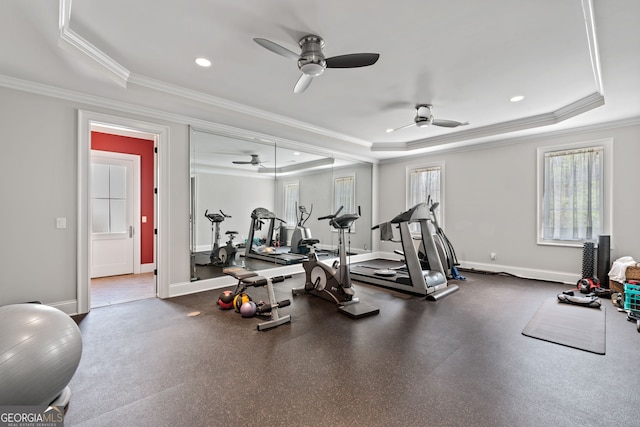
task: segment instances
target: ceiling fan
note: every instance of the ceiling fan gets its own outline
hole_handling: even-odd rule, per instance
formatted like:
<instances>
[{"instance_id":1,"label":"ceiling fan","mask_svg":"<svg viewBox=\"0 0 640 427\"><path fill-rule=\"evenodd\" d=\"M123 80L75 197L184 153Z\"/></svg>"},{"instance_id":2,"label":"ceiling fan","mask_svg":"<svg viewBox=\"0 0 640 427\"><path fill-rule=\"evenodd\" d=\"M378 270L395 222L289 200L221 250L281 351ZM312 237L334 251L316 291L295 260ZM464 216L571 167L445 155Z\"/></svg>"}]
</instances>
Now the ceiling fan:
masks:
<instances>
[{"instance_id":1,"label":"ceiling fan","mask_svg":"<svg viewBox=\"0 0 640 427\"><path fill-rule=\"evenodd\" d=\"M231 163L242 165L246 164L247 165L258 166L262 167L262 163L259 157L259 155L255 154L251 154L251 159L247 161L234 161Z\"/></svg>"},{"instance_id":2,"label":"ceiling fan","mask_svg":"<svg viewBox=\"0 0 640 427\"><path fill-rule=\"evenodd\" d=\"M419 104L415 106L416 111L416 115L413 123L394 129L387 129L387 133L393 132L414 126L421 127L426 127L431 125L451 128L470 124L467 122L460 122L451 120L439 119L435 119L432 114L433 106L430 104Z\"/></svg>"},{"instance_id":3,"label":"ceiling fan","mask_svg":"<svg viewBox=\"0 0 640 427\"><path fill-rule=\"evenodd\" d=\"M299 40L299 45L302 53L298 54L278 44L263 38L254 38L253 40L261 46L275 53L287 58L297 61L298 67L302 74L298 80L294 88L294 93L300 93L307 89L314 77L321 75L326 68L352 68L368 66L375 64L379 58L379 54L375 53L361 53L349 54L325 58L322 50L325 44L322 38L316 35L306 35Z\"/></svg>"}]
</instances>

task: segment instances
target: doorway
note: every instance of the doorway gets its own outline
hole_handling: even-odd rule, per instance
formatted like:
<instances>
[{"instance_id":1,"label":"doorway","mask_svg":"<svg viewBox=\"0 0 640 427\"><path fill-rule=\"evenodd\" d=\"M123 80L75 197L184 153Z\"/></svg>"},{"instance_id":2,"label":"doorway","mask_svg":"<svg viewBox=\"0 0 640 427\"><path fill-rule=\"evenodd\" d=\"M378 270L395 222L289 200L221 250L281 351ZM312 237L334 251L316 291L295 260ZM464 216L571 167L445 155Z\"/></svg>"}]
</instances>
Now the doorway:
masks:
<instances>
[{"instance_id":1,"label":"doorway","mask_svg":"<svg viewBox=\"0 0 640 427\"><path fill-rule=\"evenodd\" d=\"M158 189L164 174L160 174L162 161L158 153L162 147L166 147L168 139L168 128L147 123L95 113L79 111L78 163L79 169L78 272L77 314L89 312L90 308L157 296L166 297L168 291L163 270L158 268L157 261L161 254L163 246L157 237L161 228L159 210L161 200L158 196ZM95 160L92 149L102 151L105 157L139 158L140 189L138 203L134 203L131 223L126 220L116 221L105 230L105 224L100 222L100 218L94 218L93 184L99 177L95 176L92 164ZM134 237L141 242L134 245L133 270L109 270L113 261L118 259L121 250L113 247L120 244L115 237L131 242ZM103 181L113 175L115 184L128 174L117 161L103 160L99 161ZM111 218L124 209L117 193L97 202L103 207L98 216ZM94 221L99 222L97 230L103 232L95 239ZM146 152L139 152L144 145ZM108 256L101 261L106 252Z\"/></svg>"},{"instance_id":2,"label":"doorway","mask_svg":"<svg viewBox=\"0 0 640 427\"><path fill-rule=\"evenodd\" d=\"M140 152L144 154L128 154L115 151L91 150L91 185L90 192L91 242L90 246L91 308L99 307L147 298L155 297L155 278L152 273L153 267L153 253L145 254L147 258L151 258L152 267L149 273L141 273L141 227L147 224L149 215L141 215L141 200L142 196L153 204L153 189L152 182L148 182L144 189L146 196L141 190L141 159L146 151L146 156L153 156L153 141L108 134L92 131L92 147L111 148L116 150ZM147 158L147 170L147 181L153 181L153 167ZM144 240L152 242L149 229ZM145 211L151 210L147 206Z\"/></svg>"}]
</instances>

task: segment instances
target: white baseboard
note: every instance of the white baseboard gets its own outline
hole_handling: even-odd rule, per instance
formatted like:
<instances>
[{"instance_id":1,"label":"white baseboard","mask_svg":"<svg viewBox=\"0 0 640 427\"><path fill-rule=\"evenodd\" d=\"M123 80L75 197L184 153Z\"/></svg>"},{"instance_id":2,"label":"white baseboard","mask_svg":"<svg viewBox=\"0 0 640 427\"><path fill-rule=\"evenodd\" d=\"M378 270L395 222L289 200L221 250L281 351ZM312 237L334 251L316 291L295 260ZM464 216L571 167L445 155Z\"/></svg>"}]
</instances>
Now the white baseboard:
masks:
<instances>
[{"instance_id":1,"label":"white baseboard","mask_svg":"<svg viewBox=\"0 0 640 427\"><path fill-rule=\"evenodd\" d=\"M576 284L581 277L581 275L577 273L564 272L534 269L495 264L460 261L459 260L460 264L459 268L496 273L504 272L519 277L538 280L557 282L568 284ZM371 252L373 253L359 255L357 260L350 261L355 262L379 258L383 259L402 260L401 256L397 254L389 252Z\"/></svg>"},{"instance_id":2,"label":"white baseboard","mask_svg":"<svg viewBox=\"0 0 640 427\"><path fill-rule=\"evenodd\" d=\"M64 301L48 304L47 305L58 309L71 316L77 314L77 300L67 300L69 301Z\"/></svg>"},{"instance_id":3,"label":"white baseboard","mask_svg":"<svg viewBox=\"0 0 640 427\"><path fill-rule=\"evenodd\" d=\"M562 272L518 267L494 264L460 261L460 265L459 268L471 270L476 270L497 273L503 272L524 278L548 281L557 282L568 284L576 284L581 277L581 275L577 273Z\"/></svg>"},{"instance_id":4,"label":"white baseboard","mask_svg":"<svg viewBox=\"0 0 640 427\"><path fill-rule=\"evenodd\" d=\"M169 290L169 298L173 297L211 290L232 286L234 286L238 281L231 276L223 276L221 277L206 279L190 282L186 282L171 284ZM268 269L256 271L256 274L267 277L283 275L291 275L301 273L304 271L302 264L294 264L290 265L280 266Z\"/></svg>"},{"instance_id":5,"label":"white baseboard","mask_svg":"<svg viewBox=\"0 0 640 427\"><path fill-rule=\"evenodd\" d=\"M211 290L232 286L238 282L231 276L220 277L200 280L192 282L186 282L171 284L169 290L169 298L184 295ZM284 275L291 275L304 273L303 265L301 264L284 265L262 270L255 271L259 275L269 277ZM378 253L364 253L366 254L353 255L349 257L350 262L359 262L380 257ZM336 258L327 258L320 261L330 266ZM395 254L389 254L394 260Z\"/></svg>"},{"instance_id":6,"label":"white baseboard","mask_svg":"<svg viewBox=\"0 0 640 427\"><path fill-rule=\"evenodd\" d=\"M155 264L153 263L149 263L147 264L141 264L140 267L140 273L146 273L153 272L155 269Z\"/></svg>"}]
</instances>

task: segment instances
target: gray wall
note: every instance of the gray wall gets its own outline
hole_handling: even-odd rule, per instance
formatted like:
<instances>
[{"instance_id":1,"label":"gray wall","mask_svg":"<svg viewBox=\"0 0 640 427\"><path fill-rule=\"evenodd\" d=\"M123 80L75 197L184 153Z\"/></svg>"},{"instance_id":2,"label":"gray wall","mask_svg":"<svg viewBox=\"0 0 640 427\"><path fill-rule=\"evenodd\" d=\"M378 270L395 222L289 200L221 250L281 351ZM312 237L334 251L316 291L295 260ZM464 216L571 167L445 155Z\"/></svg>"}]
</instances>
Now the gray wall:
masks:
<instances>
[{"instance_id":1,"label":"gray wall","mask_svg":"<svg viewBox=\"0 0 640 427\"><path fill-rule=\"evenodd\" d=\"M83 109L169 126L168 168L169 188L159 190L169 199L168 224L168 252L166 257L167 279L171 287L189 282L189 161L188 126L85 105L0 87L0 198L2 205L0 212L0 305L35 300L54 305L63 305L76 299L77 213L77 109ZM581 272L581 248L540 246L536 244L536 147L613 137L614 161L612 259L626 255L640 258L640 228L637 223L637 187L640 182L640 169L636 166L640 155L640 125L635 125L519 141L501 146L386 162L378 167L379 176L374 178L380 191L377 204L371 207L377 221L384 221L405 208L405 200L406 166L435 161L445 161L445 229L464 264L499 271L510 271L530 277L558 279L570 279ZM56 217L66 217L67 229L55 229ZM497 261L489 261L489 252L497 252ZM382 244L381 250L392 250L394 245ZM358 187L365 181L358 178Z\"/></svg>"},{"instance_id":2,"label":"gray wall","mask_svg":"<svg viewBox=\"0 0 640 427\"><path fill-rule=\"evenodd\" d=\"M306 222L306 227L310 228L312 236L320 241L320 248L337 248L338 241L337 232L333 231L327 220L320 221L316 218L332 214L337 209L333 205L333 186L335 177L354 175L356 187L355 192L357 205L361 207L361 217L355 222L352 232L349 237L352 252L371 251L372 193L372 168L370 164L362 164L361 163L346 166L277 178L275 211L278 216L284 217L284 184L298 181L300 192L299 196L300 204L309 209L313 203L313 210L311 218Z\"/></svg>"},{"instance_id":3,"label":"gray wall","mask_svg":"<svg viewBox=\"0 0 640 427\"><path fill-rule=\"evenodd\" d=\"M406 170L408 166L441 161L445 161L445 222L444 228L464 266L493 271L505 271L529 277L572 282L581 275L582 248L575 248L538 245L536 237L536 188L537 148L577 142L587 142L613 137L613 201L612 260L627 255L640 259L640 228L637 223L639 202L634 196L640 183L640 169L636 164L640 158L640 126L636 125L532 139L510 141L493 147L425 156L384 163L379 166L379 179L380 195L379 212L381 221L388 220L405 208L405 191L398 191L406 186ZM390 251L396 247L392 244L381 241L379 250ZM498 254L495 261L490 260L490 252Z\"/></svg>"},{"instance_id":4,"label":"gray wall","mask_svg":"<svg viewBox=\"0 0 640 427\"><path fill-rule=\"evenodd\" d=\"M0 304L39 300L46 303L74 300L76 296L76 182L76 113L73 107L52 99L0 88L0 144L2 151L0 158L0 234L2 241L0 248ZM67 229L55 229L56 217L67 217Z\"/></svg>"},{"instance_id":5,"label":"gray wall","mask_svg":"<svg viewBox=\"0 0 640 427\"><path fill-rule=\"evenodd\" d=\"M77 110L82 109L169 126L170 132L169 152L164 154L169 158L169 188L161 189L163 196L169 198L168 227L169 238L167 276L168 283L189 282L189 167L188 126L166 122L10 89L0 88L0 145L2 152L0 159L0 198L2 205L0 212L0 305L37 300L64 308L75 304L77 292L77 211L78 173ZM64 217L67 221L66 229L55 229L57 217Z\"/></svg>"},{"instance_id":6,"label":"gray wall","mask_svg":"<svg viewBox=\"0 0 640 427\"><path fill-rule=\"evenodd\" d=\"M224 234L228 229L239 233L233 242L240 243L246 239L250 230L251 218L251 213L255 208L262 207L273 211L274 199L274 178L257 178L216 174L200 173L196 175L197 182L196 230L196 246L199 251L211 249L211 222L204 217L205 210L216 213L221 210L226 214L232 216L221 223L220 231L221 235L220 244L223 245L228 240ZM256 237L266 237L267 227L255 233Z\"/></svg>"}]
</instances>

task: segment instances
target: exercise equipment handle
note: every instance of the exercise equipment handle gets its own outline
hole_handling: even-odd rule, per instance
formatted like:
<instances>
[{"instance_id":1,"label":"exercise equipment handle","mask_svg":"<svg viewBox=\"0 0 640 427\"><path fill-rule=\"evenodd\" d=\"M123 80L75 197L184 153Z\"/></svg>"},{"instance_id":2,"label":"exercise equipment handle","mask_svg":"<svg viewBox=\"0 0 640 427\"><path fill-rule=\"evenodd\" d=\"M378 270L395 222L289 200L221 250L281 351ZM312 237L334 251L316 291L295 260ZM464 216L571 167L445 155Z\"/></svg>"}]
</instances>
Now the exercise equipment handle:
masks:
<instances>
[{"instance_id":1,"label":"exercise equipment handle","mask_svg":"<svg viewBox=\"0 0 640 427\"><path fill-rule=\"evenodd\" d=\"M272 311L275 308L279 308L289 306L291 303L289 299L281 301L275 303L274 305L266 304L257 307L256 313L259 314Z\"/></svg>"},{"instance_id":2,"label":"exercise equipment handle","mask_svg":"<svg viewBox=\"0 0 640 427\"><path fill-rule=\"evenodd\" d=\"M334 214L321 217L318 218L318 220L331 219L337 217L340 212L341 212L344 207L345 206L340 206L340 207Z\"/></svg>"},{"instance_id":3,"label":"exercise equipment handle","mask_svg":"<svg viewBox=\"0 0 640 427\"><path fill-rule=\"evenodd\" d=\"M225 218L232 218L232 216L225 214L221 209L220 212ZM206 213L205 214L206 216Z\"/></svg>"},{"instance_id":4,"label":"exercise equipment handle","mask_svg":"<svg viewBox=\"0 0 640 427\"><path fill-rule=\"evenodd\" d=\"M270 278L270 279L272 283L276 283L283 282L283 281L292 277L292 275L280 275L282 276L277 276Z\"/></svg>"}]
</instances>

